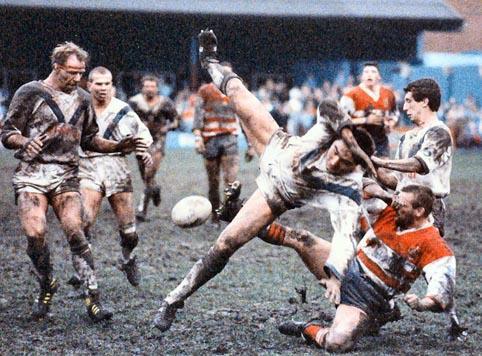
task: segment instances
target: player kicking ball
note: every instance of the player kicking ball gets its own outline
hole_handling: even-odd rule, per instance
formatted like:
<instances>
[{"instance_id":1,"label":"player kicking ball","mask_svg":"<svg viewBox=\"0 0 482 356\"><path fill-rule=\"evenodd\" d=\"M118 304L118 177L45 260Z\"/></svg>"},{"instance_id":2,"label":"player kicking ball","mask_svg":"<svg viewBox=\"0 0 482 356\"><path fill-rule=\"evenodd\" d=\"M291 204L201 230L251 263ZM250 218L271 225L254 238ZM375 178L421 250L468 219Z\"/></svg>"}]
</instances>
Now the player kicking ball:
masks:
<instances>
[{"instance_id":1,"label":"player kicking ball","mask_svg":"<svg viewBox=\"0 0 482 356\"><path fill-rule=\"evenodd\" d=\"M197 261L179 285L167 295L154 319L154 326L163 331L168 330L174 320L177 309L182 307L188 297L223 270L231 255L256 236L258 232L287 210L308 204L329 210L334 231L332 247L326 262L323 281L329 293L336 293L339 282L347 270L349 262L355 254L355 237L361 212L361 194L363 170L362 165L374 171L369 157L374 151L373 141L365 131L350 129L351 122L334 100L324 100L317 109L317 123L302 137L291 136L283 132L266 109L244 85L240 78L228 68L221 66L216 58L217 40L213 32L207 29L199 34L201 64L210 74L214 83L230 100L243 125L248 140L260 157L260 174L257 179L258 188L247 201L233 220L224 230L203 258Z\"/></svg>"}]
</instances>

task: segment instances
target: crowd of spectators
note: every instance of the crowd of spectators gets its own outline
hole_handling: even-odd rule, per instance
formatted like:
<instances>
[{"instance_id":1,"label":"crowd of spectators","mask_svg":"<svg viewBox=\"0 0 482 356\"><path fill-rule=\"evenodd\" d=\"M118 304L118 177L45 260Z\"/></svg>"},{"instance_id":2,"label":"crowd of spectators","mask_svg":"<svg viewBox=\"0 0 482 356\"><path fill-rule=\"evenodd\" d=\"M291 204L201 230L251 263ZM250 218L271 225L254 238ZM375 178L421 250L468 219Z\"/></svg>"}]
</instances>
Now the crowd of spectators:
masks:
<instances>
[{"instance_id":1,"label":"crowd of spectators","mask_svg":"<svg viewBox=\"0 0 482 356\"><path fill-rule=\"evenodd\" d=\"M344 86L326 81L319 86L309 78L300 86L289 87L286 81L276 80L268 78L257 86L251 89L258 99L262 102L278 123L282 127L289 133L295 135L302 135L313 125L316 119L316 107L321 100L328 98L339 99L345 91L350 89L356 84L353 78L348 78ZM439 113L442 120L446 122L452 132L456 147L482 146L482 107L476 103L473 97L469 96L463 103L457 103L453 98L445 103ZM174 97L177 109L181 116L181 129L188 132L191 130L196 98L196 93L184 88L178 92ZM403 92L395 91L401 115L400 120L395 130L403 133L410 125L410 121L403 115Z\"/></svg>"},{"instance_id":2,"label":"crowd of spectators","mask_svg":"<svg viewBox=\"0 0 482 356\"><path fill-rule=\"evenodd\" d=\"M278 123L282 127L289 133L295 135L302 135L315 123L317 106L320 101L326 98L339 99L344 92L356 85L354 78L350 77L346 78L342 83L325 81L320 85L309 75L300 87L296 85L291 86L284 80L268 78L254 85L251 89L258 99L262 102ZM463 147L482 146L482 108L471 95L462 102L456 102L453 98L444 103L439 113L441 118L451 129L456 147ZM170 96L175 102L180 118L180 130L184 132L191 132L195 109L196 97L196 92L186 88L180 90L176 92L173 87L164 81L161 81L161 94ZM403 115L403 93L395 91L400 111L402 114L396 130L403 132L410 124L409 120ZM4 119L7 109L7 93L0 90L0 123ZM119 87L117 95L123 95L123 90Z\"/></svg>"}]
</instances>

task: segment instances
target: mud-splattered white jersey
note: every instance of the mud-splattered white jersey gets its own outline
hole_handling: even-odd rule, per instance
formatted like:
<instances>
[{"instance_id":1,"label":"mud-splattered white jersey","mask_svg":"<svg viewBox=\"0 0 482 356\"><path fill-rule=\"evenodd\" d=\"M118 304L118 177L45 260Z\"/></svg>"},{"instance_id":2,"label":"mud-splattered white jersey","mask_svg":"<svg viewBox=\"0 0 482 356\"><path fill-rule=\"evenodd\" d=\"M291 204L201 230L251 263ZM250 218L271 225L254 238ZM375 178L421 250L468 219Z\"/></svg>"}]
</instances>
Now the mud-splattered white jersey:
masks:
<instances>
[{"instance_id":1,"label":"mud-splattered white jersey","mask_svg":"<svg viewBox=\"0 0 482 356\"><path fill-rule=\"evenodd\" d=\"M450 177L452 166L452 140L450 132L447 126L442 122L438 120L424 128L415 128L405 133L400 140L399 146L396 155L396 159L404 159L414 157L419 160L423 167L425 174L407 173L397 173L399 180L396 190L399 191L405 186L412 184L419 184L424 185L430 188L436 196L441 198L447 196L450 192Z\"/></svg>"},{"instance_id":2,"label":"mud-splattered white jersey","mask_svg":"<svg viewBox=\"0 0 482 356\"><path fill-rule=\"evenodd\" d=\"M110 103L100 115L96 119L99 130L99 136L110 140L119 141L128 136L138 137L142 138L144 143L148 146L152 145L153 139L147 127L140 119L136 113L132 110L128 104L116 98L112 98ZM87 151L85 152L81 152L81 157L91 157L107 155L119 155L122 153L108 153L110 154Z\"/></svg>"}]
</instances>

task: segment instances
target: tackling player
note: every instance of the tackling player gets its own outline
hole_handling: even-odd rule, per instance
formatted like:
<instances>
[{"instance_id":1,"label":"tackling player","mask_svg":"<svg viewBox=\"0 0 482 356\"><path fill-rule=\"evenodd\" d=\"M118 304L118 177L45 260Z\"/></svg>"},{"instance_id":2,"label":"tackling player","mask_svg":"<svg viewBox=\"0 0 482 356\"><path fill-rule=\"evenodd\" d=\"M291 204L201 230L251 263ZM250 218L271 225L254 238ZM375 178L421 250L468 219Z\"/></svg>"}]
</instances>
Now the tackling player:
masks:
<instances>
[{"instance_id":1,"label":"tackling player","mask_svg":"<svg viewBox=\"0 0 482 356\"><path fill-rule=\"evenodd\" d=\"M283 334L302 337L309 342L332 352L345 352L352 349L356 341L380 315L391 310L389 302L396 294L407 293L417 278L423 273L428 283L426 295L421 298L414 294L406 294L403 299L409 307L418 312L438 312L447 311L454 304L456 264L453 252L430 221L429 216L434 198L429 188L418 185L408 185L403 188L392 204L382 211L370 230L365 235L358 245L356 257L351 263L345 277L333 289L338 290L337 309L332 325L328 327L316 322L301 323L290 321L280 325L279 329ZM313 235L310 242L315 246L311 250L319 264L323 265L333 245Z\"/></svg>"}]
</instances>

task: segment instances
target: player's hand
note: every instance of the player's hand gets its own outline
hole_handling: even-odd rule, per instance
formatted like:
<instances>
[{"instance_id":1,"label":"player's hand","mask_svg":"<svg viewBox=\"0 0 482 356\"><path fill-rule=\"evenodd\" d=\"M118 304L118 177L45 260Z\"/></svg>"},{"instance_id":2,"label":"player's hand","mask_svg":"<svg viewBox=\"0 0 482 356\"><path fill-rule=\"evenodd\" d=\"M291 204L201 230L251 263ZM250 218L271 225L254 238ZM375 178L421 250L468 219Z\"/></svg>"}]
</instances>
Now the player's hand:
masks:
<instances>
[{"instance_id":1,"label":"player's hand","mask_svg":"<svg viewBox=\"0 0 482 356\"><path fill-rule=\"evenodd\" d=\"M385 163L385 160L378 157L372 155L370 158L373 163L376 167L384 167Z\"/></svg>"},{"instance_id":2,"label":"player's hand","mask_svg":"<svg viewBox=\"0 0 482 356\"><path fill-rule=\"evenodd\" d=\"M325 278L321 279L319 283L326 288L325 296L328 300L336 305L340 304L340 292L341 282L333 275L329 278Z\"/></svg>"},{"instance_id":3,"label":"player's hand","mask_svg":"<svg viewBox=\"0 0 482 356\"><path fill-rule=\"evenodd\" d=\"M200 154L204 154L206 150L205 147L203 140L201 137L197 137L195 141L195 148L196 152Z\"/></svg>"},{"instance_id":4,"label":"player's hand","mask_svg":"<svg viewBox=\"0 0 482 356\"><path fill-rule=\"evenodd\" d=\"M139 153L136 152L136 155L137 159L141 160L145 166L149 166L153 164L153 160L151 154L147 152L143 152Z\"/></svg>"},{"instance_id":5,"label":"player's hand","mask_svg":"<svg viewBox=\"0 0 482 356\"><path fill-rule=\"evenodd\" d=\"M245 162L251 162L253 159L255 155L255 151L253 147L252 146L248 146L248 149L245 154Z\"/></svg>"},{"instance_id":6,"label":"player's hand","mask_svg":"<svg viewBox=\"0 0 482 356\"><path fill-rule=\"evenodd\" d=\"M415 310L420 311L420 300L418 296L414 294L408 294L404 296L404 301L411 309Z\"/></svg>"},{"instance_id":7,"label":"player's hand","mask_svg":"<svg viewBox=\"0 0 482 356\"><path fill-rule=\"evenodd\" d=\"M143 141L143 139L139 137L128 136L123 139L117 143L117 151L126 154L130 153L136 150L140 152L148 150L147 149L147 147Z\"/></svg>"},{"instance_id":8,"label":"player's hand","mask_svg":"<svg viewBox=\"0 0 482 356\"><path fill-rule=\"evenodd\" d=\"M22 149L30 159L32 159L36 157L42 150L45 142L47 140L48 136L47 134L40 134L29 140L25 143Z\"/></svg>"},{"instance_id":9,"label":"player's hand","mask_svg":"<svg viewBox=\"0 0 482 356\"><path fill-rule=\"evenodd\" d=\"M378 125L380 126L384 124L384 116L378 115L372 113L366 117L366 124L374 125Z\"/></svg>"}]
</instances>

